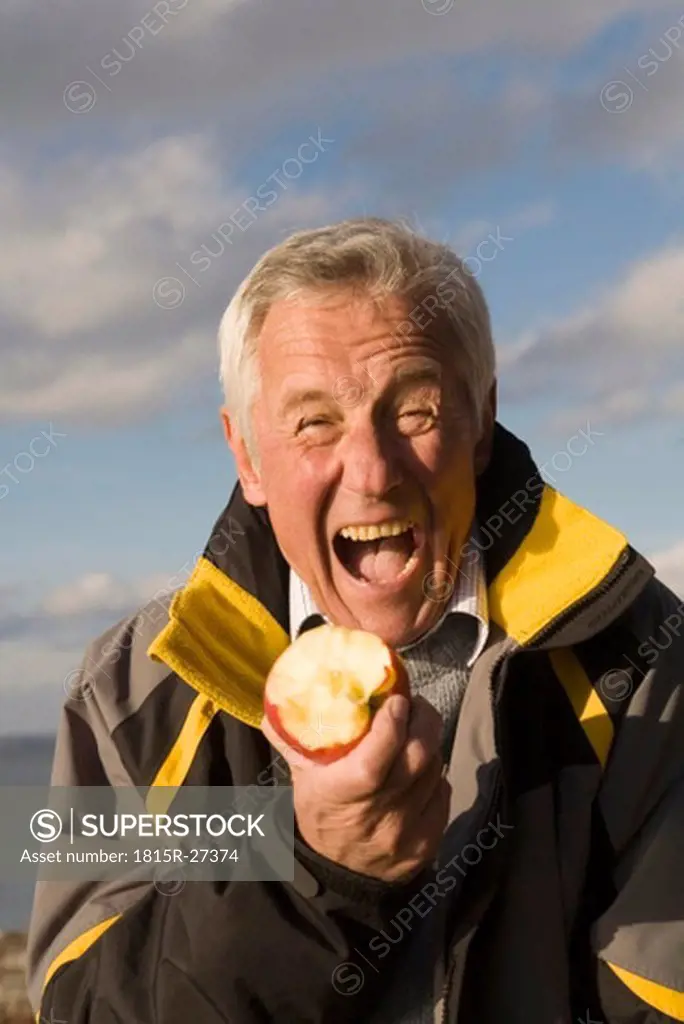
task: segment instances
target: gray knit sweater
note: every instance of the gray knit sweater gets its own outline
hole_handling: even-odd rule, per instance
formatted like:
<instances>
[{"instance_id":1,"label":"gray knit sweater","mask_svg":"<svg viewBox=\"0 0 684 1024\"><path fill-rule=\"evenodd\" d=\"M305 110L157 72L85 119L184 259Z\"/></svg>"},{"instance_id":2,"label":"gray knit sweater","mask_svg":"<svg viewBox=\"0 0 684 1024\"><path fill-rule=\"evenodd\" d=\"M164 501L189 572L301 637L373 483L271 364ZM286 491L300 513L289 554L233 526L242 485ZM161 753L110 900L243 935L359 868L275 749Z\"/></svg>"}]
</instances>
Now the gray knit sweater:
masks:
<instances>
[{"instance_id":1,"label":"gray knit sweater","mask_svg":"<svg viewBox=\"0 0 684 1024\"><path fill-rule=\"evenodd\" d=\"M471 616L452 612L434 633L415 645L401 652L408 671L412 695L420 694L440 712L444 723L444 758L446 763L450 756L460 709L470 673L467 664L477 637L477 621ZM434 1024L434 979L437 957L441 955L441 919L439 913L431 913L421 919L414 917L410 932L395 920L381 936L384 941L399 946L399 963L394 976L396 980L368 1024ZM381 961L376 968L383 970Z\"/></svg>"}]
</instances>

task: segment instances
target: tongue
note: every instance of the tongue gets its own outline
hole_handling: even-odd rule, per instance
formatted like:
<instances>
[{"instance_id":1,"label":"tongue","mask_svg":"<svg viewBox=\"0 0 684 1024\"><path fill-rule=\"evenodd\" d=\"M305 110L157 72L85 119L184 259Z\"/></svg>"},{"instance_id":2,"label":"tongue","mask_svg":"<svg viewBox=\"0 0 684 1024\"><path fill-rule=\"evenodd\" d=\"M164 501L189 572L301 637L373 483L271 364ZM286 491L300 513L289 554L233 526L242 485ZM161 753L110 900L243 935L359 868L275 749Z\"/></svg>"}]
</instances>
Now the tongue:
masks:
<instances>
[{"instance_id":1,"label":"tongue","mask_svg":"<svg viewBox=\"0 0 684 1024\"><path fill-rule=\"evenodd\" d=\"M374 583L390 582L395 580L406 566L413 549L413 541L409 531L400 535L377 540L352 542L349 546L349 569L354 574Z\"/></svg>"}]
</instances>

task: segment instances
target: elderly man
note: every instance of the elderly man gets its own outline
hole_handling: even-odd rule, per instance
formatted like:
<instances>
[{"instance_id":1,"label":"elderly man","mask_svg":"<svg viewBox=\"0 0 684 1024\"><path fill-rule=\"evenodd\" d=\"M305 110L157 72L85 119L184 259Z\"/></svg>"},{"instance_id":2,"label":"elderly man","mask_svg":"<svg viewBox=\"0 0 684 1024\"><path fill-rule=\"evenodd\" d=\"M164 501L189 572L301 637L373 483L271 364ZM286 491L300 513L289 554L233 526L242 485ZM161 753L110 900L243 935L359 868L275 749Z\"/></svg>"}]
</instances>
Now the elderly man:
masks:
<instances>
[{"instance_id":1,"label":"elderly man","mask_svg":"<svg viewBox=\"0 0 684 1024\"><path fill-rule=\"evenodd\" d=\"M219 329L225 430L240 480L189 580L161 616L158 602L106 633L87 653L90 700L67 702L60 728L53 780L55 784L165 786L268 784L288 763L296 818L294 882L193 882L169 899L155 887L40 886L31 929L30 980L34 1004L45 1020L121 1024L391 1022L555 1024L684 1020L684 712L681 607L623 535L546 484L525 445L496 422L495 358L487 308L479 286L452 252L388 221L368 218L296 234L265 254L230 302ZM331 765L298 758L262 721L264 681L276 657L303 631L322 621L373 631L403 655L412 695L388 698L357 748ZM595 441L582 430L572 440L574 455Z\"/></svg>"}]
</instances>

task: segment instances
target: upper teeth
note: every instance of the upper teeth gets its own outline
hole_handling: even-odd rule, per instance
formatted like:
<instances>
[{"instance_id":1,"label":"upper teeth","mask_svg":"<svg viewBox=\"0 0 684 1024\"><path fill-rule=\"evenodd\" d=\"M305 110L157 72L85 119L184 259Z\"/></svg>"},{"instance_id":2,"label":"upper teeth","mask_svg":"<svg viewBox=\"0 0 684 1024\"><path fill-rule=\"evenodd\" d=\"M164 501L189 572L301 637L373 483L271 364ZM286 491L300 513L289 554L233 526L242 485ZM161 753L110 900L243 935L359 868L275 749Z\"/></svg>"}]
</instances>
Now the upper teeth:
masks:
<instances>
[{"instance_id":1,"label":"upper teeth","mask_svg":"<svg viewBox=\"0 0 684 1024\"><path fill-rule=\"evenodd\" d=\"M411 521L407 519L394 519L375 525L347 526L340 531L341 536L356 541L365 541L398 535L408 530L412 527Z\"/></svg>"}]
</instances>

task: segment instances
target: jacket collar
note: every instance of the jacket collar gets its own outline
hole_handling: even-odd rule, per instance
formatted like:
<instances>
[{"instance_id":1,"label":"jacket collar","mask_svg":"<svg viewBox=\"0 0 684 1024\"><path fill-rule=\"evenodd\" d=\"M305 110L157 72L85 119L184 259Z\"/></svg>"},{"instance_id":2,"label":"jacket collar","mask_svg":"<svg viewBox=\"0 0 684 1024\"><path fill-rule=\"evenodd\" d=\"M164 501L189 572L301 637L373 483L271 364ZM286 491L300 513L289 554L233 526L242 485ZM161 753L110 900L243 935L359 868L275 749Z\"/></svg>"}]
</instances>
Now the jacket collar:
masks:
<instances>
[{"instance_id":1,"label":"jacket collar","mask_svg":"<svg viewBox=\"0 0 684 1024\"><path fill-rule=\"evenodd\" d=\"M476 513L483 539L490 618L515 645L551 645L581 640L608 625L645 584L654 571L629 545L623 534L544 483L526 445L497 423L491 463L479 481ZM250 725L258 727L263 714L263 684L273 662L289 644L289 567L280 551L266 509L248 506L238 484L186 586L173 597L169 621L147 651L149 656L166 664L191 686L214 701L218 707Z\"/></svg>"}]
</instances>

